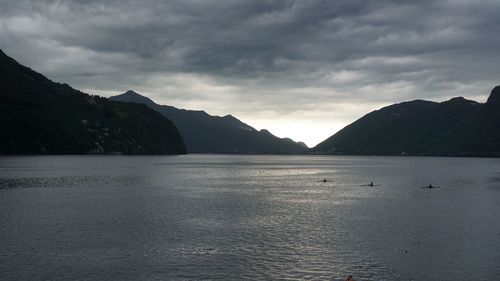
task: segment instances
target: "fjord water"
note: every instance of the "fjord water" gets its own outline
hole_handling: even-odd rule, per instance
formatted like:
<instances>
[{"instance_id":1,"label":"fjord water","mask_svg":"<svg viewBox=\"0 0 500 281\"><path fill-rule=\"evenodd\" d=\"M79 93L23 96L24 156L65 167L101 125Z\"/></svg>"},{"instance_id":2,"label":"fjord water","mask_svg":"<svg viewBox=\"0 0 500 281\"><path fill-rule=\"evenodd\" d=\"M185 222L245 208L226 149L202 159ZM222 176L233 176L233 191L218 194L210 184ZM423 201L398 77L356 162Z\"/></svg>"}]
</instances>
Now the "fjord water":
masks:
<instances>
[{"instance_id":1,"label":"fjord water","mask_svg":"<svg viewBox=\"0 0 500 281\"><path fill-rule=\"evenodd\" d=\"M2 280L235 280L243 279L256 280L287 279L343 280L351 274L359 280L500 280L500 159L451 158L293 156L188 155L184 156L78 156L0 157L0 275ZM441 188L422 189L431 183ZM380 186L360 186L372 181Z\"/></svg>"}]
</instances>

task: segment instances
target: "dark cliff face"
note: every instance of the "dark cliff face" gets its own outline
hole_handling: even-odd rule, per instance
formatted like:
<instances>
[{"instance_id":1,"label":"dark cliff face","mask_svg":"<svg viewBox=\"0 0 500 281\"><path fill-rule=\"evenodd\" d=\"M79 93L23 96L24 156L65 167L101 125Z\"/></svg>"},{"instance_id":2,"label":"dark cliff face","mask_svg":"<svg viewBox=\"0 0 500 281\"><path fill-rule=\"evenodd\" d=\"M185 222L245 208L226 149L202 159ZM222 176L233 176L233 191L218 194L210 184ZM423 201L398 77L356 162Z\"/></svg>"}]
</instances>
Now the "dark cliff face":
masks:
<instances>
[{"instance_id":1,"label":"dark cliff face","mask_svg":"<svg viewBox=\"0 0 500 281\"><path fill-rule=\"evenodd\" d=\"M176 127L165 117L142 105L116 102L97 96L88 95L72 88L68 85L53 82L42 75L20 64L0 51L0 128L2 135L0 142L0 154L107 154L112 153L135 154L179 154L186 153L185 145Z\"/></svg>"},{"instance_id":2,"label":"dark cliff face","mask_svg":"<svg viewBox=\"0 0 500 281\"><path fill-rule=\"evenodd\" d=\"M494 88L486 104L482 104L459 97L440 103L419 100L392 105L370 113L359 119L315 147L310 151L317 153L352 154L367 155L399 155L404 152L410 155L465 156L500 156L500 120L499 116L500 102L500 87Z\"/></svg>"},{"instance_id":3,"label":"dark cliff face","mask_svg":"<svg viewBox=\"0 0 500 281\"><path fill-rule=\"evenodd\" d=\"M276 137L269 132L265 130L258 131L252 127L231 115L227 115L222 117L210 115L203 111L199 111L180 109L171 106L163 105L159 105L147 98L132 91L127 91L126 93L110 98L112 100L145 104L173 121L178 128L186 143L188 152L199 153L272 153L285 154L302 153L306 152L308 148L304 144L295 142L290 139Z\"/></svg>"},{"instance_id":4,"label":"dark cliff face","mask_svg":"<svg viewBox=\"0 0 500 281\"><path fill-rule=\"evenodd\" d=\"M483 105L480 116L475 128L476 132L473 140L471 143L471 149L479 152L480 155L500 157L500 86L496 86L492 91L485 105Z\"/></svg>"},{"instance_id":5,"label":"dark cliff face","mask_svg":"<svg viewBox=\"0 0 500 281\"><path fill-rule=\"evenodd\" d=\"M500 86L496 86L491 92L491 93L487 101L486 106L487 109L500 109Z\"/></svg>"}]
</instances>

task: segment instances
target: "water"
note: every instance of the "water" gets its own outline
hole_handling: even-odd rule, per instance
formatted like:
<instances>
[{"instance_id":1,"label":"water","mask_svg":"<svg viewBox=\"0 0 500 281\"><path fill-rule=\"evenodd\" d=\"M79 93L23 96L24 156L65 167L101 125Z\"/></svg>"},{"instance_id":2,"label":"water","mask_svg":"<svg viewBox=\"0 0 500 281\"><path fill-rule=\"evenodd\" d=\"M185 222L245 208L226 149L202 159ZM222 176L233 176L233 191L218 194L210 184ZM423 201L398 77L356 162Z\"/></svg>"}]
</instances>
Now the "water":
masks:
<instances>
[{"instance_id":1,"label":"water","mask_svg":"<svg viewBox=\"0 0 500 281\"><path fill-rule=\"evenodd\" d=\"M351 273L358 280L500 280L500 159L382 157L262 156L190 155L167 157L87 156L30 157L0 157L0 280L272 280L344 280ZM374 187L360 186L371 181L382 185ZM430 183L441 187L434 189L420 189Z\"/></svg>"}]
</instances>

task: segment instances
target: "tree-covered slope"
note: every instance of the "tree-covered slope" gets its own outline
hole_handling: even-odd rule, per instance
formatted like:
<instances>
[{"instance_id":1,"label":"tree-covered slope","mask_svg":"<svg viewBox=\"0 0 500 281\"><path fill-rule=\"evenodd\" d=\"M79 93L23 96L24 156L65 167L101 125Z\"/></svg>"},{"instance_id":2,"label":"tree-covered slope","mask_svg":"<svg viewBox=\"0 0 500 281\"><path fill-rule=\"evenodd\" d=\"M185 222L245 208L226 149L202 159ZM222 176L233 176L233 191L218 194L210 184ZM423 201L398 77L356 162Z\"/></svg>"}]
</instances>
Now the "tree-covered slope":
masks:
<instances>
[{"instance_id":1,"label":"tree-covered slope","mask_svg":"<svg viewBox=\"0 0 500 281\"><path fill-rule=\"evenodd\" d=\"M124 103L113 101L97 96L88 95L72 88L66 84L55 83L36 72L19 64L0 50L0 129L2 133L0 140L0 154L104 154L113 153L136 154L180 154L186 152L184 143L177 129L168 119L143 105Z\"/></svg>"},{"instance_id":2,"label":"tree-covered slope","mask_svg":"<svg viewBox=\"0 0 500 281\"><path fill-rule=\"evenodd\" d=\"M370 113L349 125L315 147L310 150L315 153L366 155L398 155L405 153L412 155L465 156L500 156L500 117L499 113L500 105L500 88L498 87L493 90L487 104L482 104L459 97L440 103L418 100L392 105Z\"/></svg>"}]
</instances>

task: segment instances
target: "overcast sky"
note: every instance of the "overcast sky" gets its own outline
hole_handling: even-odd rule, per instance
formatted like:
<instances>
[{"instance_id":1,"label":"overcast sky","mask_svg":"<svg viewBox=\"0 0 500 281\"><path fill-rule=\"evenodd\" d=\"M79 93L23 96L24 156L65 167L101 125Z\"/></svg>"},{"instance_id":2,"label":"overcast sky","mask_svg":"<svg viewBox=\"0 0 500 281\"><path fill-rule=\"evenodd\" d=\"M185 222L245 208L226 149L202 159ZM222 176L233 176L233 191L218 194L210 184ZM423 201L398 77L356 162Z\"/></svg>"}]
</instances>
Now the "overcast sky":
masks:
<instances>
[{"instance_id":1,"label":"overcast sky","mask_svg":"<svg viewBox=\"0 0 500 281\"><path fill-rule=\"evenodd\" d=\"M208 0L148 1L106 0L54 1L0 0L0 48L17 60L56 81L64 82L89 93L110 96L132 89L160 103L188 109L202 109L213 115L230 114L259 129L266 128L278 136L289 137L313 146L368 112L392 103L416 99L442 101L459 95L484 103L492 87L500 83L500 1L351 1L288 1Z\"/></svg>"}]
</instances>

